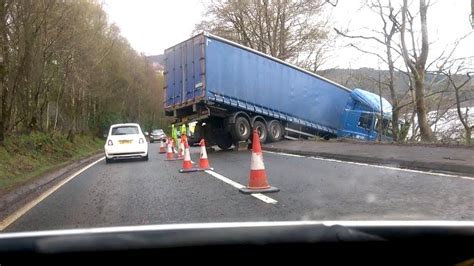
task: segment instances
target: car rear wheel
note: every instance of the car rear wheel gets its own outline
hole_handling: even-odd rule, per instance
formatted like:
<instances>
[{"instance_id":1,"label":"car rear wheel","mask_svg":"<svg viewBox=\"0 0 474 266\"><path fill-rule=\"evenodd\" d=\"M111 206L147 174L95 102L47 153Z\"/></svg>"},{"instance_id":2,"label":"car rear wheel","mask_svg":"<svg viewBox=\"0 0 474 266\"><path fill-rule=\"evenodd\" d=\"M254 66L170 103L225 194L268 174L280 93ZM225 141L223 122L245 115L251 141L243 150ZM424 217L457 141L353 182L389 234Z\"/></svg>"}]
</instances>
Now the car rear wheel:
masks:
<instances>
[{"instance_id":1,"label":"car rear wheel","mask_svg":"<svg viewBox=\"0 0 474 266\"><path fill-rule=\"evenodd\" d=\"M148 153L146 156L141 159L144 161L148 161L149 159Z\"/></svg>"},{"instance_id":2,"label":"car rear wheel","mask_svg":"<svg viewBox=\"0 0 474 266\"><path fill-rule=\"evenodd\" d=\"M112 159L106 158L105 161L106 159L106 164L112 163L114 161Z\"/></svg>"}]
</instances>

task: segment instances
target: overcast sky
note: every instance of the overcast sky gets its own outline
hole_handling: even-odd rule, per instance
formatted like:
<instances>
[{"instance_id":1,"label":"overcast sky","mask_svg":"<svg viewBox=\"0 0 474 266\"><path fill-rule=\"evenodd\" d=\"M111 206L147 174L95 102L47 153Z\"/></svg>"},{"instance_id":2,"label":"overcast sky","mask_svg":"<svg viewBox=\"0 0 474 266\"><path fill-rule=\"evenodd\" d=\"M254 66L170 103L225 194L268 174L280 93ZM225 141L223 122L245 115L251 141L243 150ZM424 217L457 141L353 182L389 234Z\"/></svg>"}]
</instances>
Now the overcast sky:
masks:
<instances>
[{"instance_id":1,"label":"overcast sky","mask_svg":"<svg viewBox=\"0 0 474 266\"><path fill-rule=\"evenodd\" d=\"M138 51L150 55L161 54L167 48L185 39L190 37L195 24L202 20L204 7L201 0L104 0L104 8L109 16L109 20L119 26L123 36L127 38L133 47ZM434 58L453 43L456 39L472 31L469 20L471 0L438 0L430 7L428 15L428 25L430 36L430 40L433 44L430 51L430 57ZM333 27L348 29L355 33L364 31L368 28L379 25L378 16L365 9L360 9L361 3L357 0L339 0L337 7L330 10ZM343 48L348 43L344 40L339 40L336 48L331 51L331 58L324 68L335 67L344 68L377 67L378 63L377 59L358 53L352 48ZM474 33L467 37L458 48L456 56L474 56ZM400 5L403 0L392 0L393 5ZM372 49L378 49L365 44Z\"/></svg>"}]
</instances>

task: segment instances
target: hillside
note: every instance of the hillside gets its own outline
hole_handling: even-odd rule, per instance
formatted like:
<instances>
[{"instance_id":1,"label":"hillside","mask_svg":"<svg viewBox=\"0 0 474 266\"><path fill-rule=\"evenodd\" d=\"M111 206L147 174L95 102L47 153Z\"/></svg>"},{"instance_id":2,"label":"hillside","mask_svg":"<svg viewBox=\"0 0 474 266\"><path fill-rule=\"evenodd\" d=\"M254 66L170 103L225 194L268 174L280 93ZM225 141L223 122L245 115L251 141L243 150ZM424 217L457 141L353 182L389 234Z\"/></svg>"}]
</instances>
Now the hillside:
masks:
<instances>
[{"instance_id":1,"label":"hillside","mask_svg":"<svg viewBox=\"0 0 474 266\"><path fill-rule=\"evenodd\" d=\"M324 77L341 84L349 88L361 88L379 94L379 79L382 86L382 94L387 100L391 101L390 93L386 85L388 81L389 72L386 70L378 70L370 68L361 68L359 69L330 69L317 72ZM431 111L438 107L439 100L442 101L441 105L446 107L450 105L454 102L454 91L452 87L448 87L448 81L444 76L433 73L426 73L426 95L444 91L442 100L440 97L441 93L436 94L430 98L428 107ZM409 79L406 74L399 72L395 72L395 79L394 86L398 97L403 99L401 103L406 103L411 100L410 96L407 92L409 85ZM461 92L460 97L463 102L463 106L473 106L474 102L474 80L471 80ZM460 83L467 77L455 74L454 79Z\"/></svg>"}]
</instances>

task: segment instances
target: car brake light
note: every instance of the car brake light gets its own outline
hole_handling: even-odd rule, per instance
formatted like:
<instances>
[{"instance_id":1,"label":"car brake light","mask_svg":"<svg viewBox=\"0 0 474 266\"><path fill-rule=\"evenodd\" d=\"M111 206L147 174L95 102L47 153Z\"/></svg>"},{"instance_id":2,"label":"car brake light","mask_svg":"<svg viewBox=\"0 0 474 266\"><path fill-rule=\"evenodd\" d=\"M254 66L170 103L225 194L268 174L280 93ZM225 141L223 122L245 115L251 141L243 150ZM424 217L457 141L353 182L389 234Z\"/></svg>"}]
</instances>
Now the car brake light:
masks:
<instances>
[{"instance_id":1,"label":"car brake light","mask_svg":"<svg viewBox=\"0 0 474 266\"><path fill-rule=\"evenodd\" d=\"M113 144L112 140L109 140L108 142L108 146L112 146Z\"/></svg>"},{"instance_id":2,"label":"car brake light","mask_svg":"<svg viewBox=\"0 0 474 266\"><path fill-rule=\"evenodd\" d=\"M140 138L139 140L139 144L145 143L144 142L143 138Z\"/></svg>"}]
</instances>

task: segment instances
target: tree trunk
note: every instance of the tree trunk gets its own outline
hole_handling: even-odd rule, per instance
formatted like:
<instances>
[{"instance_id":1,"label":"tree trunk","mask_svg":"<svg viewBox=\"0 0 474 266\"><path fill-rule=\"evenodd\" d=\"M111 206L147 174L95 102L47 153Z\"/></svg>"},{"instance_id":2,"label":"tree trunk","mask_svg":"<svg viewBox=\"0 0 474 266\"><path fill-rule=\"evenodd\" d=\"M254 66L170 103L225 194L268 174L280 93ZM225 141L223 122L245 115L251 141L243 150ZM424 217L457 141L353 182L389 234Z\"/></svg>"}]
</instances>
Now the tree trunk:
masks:
<instances>
[{"instance_id":1,"label":"tree trunk","mask_svg":"<svg viewBox=\"0 0 474 266\"><path fill-rule=\"evenodd\" d=\"M389 35L387 39L387 43L386 47L387 53L387 58L389 70L389 86L392 103L392 129L393 141L398 142L399 138L399 126L398 122L399 116L398 99L395 91L394 80L395 79L394 72L394 65L391 50L392 50L391 45L392 35Z\"/></svg>"},{"instance_id":2,"label":"tree trunk","mask_svg":"<svg viewBox=\"0 0 474 266\"><path fill-rule=\"evenodd\" d=\"M378 124L378 137L377 135L378 141L382 141L383 131L383 116L384 118L383 109L382 93L381 78L380 69L378 69L378 86L379 92L380 110L380 116Z\"/></svg>"},{"instance_id":3,"label":"tree trunk","mask_svg":"<svg viewBox=\"0 0 474 266\"><path fill-rule=\"evenodd\" d=\"M53 130L56 130L57 126L58 119L59 113L59 96L58 94L58 98L56 102L55 117L54 123Z\"/></svg>"},{"instance_id":4,"label":"tree trunk","mask_svg":"<svg viewBox=\"0 0 474 266\"><path fill-rule=\"evenodd\" d=\"M6 95L3 82L3 77L0 77L2 79L0 82L0 88L1 96L0 94L1 100L1 108L0 127L0 142L3 142L5 135L5 127L6 129L5 123L6 103ZM0 73L1 72L4 70L0 69Z\"/></svg>"},{"instance_id":5,"label":"tree trunk","mask_svg":"<svg viewBox=\"0 0 474 266\"><path fill-rule=\"evenodd\" d=\"M7 74L8 56L9 45L8 47L7 29L6 4L5 0L0 0L0 43L1 47L0 59L0 112L0 142L3 142L5 135L6 124L7 110L7 105L8 89L5 80Z\"/></svg>"},{"instance_id":6,"label":"tree trunk","mask_svg":"<svg viewBox=\"0 0 474 266\"><path fill-rule=\"evenodd\" d=\"M467 145L471 145L471 141L472 131L473 128L472 127L469 127L465 128L466 137L465 135L466 143Z\"/></svg>"},{"instance_id":7,"label":"tree trunk","mask_svg":"<svg viewBox=\"0 0 474 266\"><path fill-rule=\"evenodd\" d=\"M402 17L402 22L400 26L400 32L402 55L406 65L410 69L411 75L415 84L415 89L414 93L416 98L415 105L420 131L421 140L426 141L434 141L433 134L427 120L427 113L425 105L424 90L425 67L429 51L428 33L427 26L427 11L428 7L425 2L425 0L420 0L421 37L421 52L418 57L414 52L413 60L408 54L408 49L406 45L405 35L406 27L406 19L408 8L407 0L403 0ZM416 49L413 44L412 49Z\"/></svg>"},{"instance_id":8,"label":"tree trunk","mask_svg":"<svg viewBox=\"0 0 474 266\"><path fill-rule=\"evenodd\" d=\"M411 118L410 117L412 131L412 135L411 139L414 140L415 140L416 133L415 118L416 112L416 108L415 104L413 106L413 108ZM411 89L411 93L413 104L414 102L415 103L416 99L413 89Z\"/></svg>"},{"instance_id":9,"label":"tree trunk","mask_svg":"<svg viewBox=\"0 0 474 266\"><path fill-rule=\"evenodd\" d=\"M392 125L393 141L397 142L400 141L400 133L398 119L399 121L399 111L398 107L393 107L392 112Z\"/></svg>"},{"instance_id":10,"label":"tree trunk","mask_svg":"<svg viewBox=\"0 0 474 266\"><path fill-rule=\"evenodd\" d=\"M421 140L426 141L434 141L433 134L431 128L428 123L427 116L425 101L424 88L424 73L423 75L419 75L419 77L415 79L415 96L416 100L415 104L417 113L418 124L420 129Z\"/></svg>"},{"instance_id":11,"label":"tree trunk","mask_svg":"<svg viewBox=\"0 0 474 266\"><path fill-rule=\"evenodd\" d=\"M48 133L49 129L49 119L50 121L49 116L50 108L50 104L49 99L47 103L46 114L46 122L45 129Z\"/></svg>"}]
</instances>

